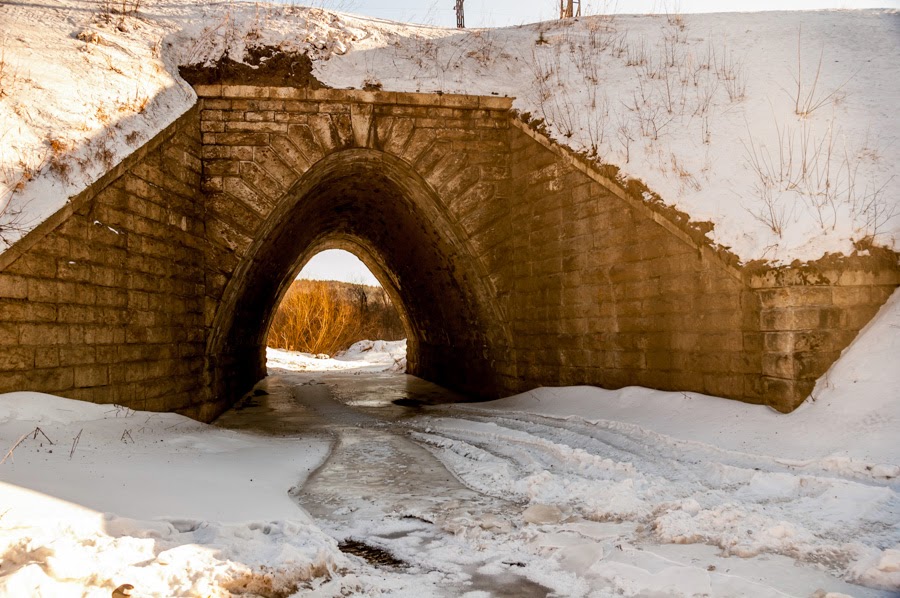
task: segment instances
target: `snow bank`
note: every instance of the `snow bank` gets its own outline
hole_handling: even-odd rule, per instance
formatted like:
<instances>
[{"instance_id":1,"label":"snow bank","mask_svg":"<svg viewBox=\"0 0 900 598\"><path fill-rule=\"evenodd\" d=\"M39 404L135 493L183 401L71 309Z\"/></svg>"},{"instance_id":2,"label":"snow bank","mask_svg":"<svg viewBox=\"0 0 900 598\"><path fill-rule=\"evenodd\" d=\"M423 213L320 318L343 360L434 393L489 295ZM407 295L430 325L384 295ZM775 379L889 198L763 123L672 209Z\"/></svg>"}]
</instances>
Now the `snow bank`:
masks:
<instances>
[{"instance_id":1,"label":"snow bank","mask_svg":"<svg viewBox=\"0 0 900 598\"><path fill-rule=\"evenodd\" d=\"M111 405L97 405L34 393L0 394L0 448L11 453L0 467L0 493L3 511L0 520L0 595L107 596L122 583L134 584L138 596L166 596L179 595L229 596L229 590L286 595L346 564L334 541L322 532L287 493L292 484L301 484L329 453L327 440L266 438L222 430L173 414L138 412Z\"/></svg>"},{"instance_id":2,"label":"snow bank","mask_svg":"<svg viewBox=\"0 0 900 598\"><path fill-rule=\"evenodd\" d=\"M0 17L16 31L5 35L0 101L0 201L10 206L0 222L7 245L38 224L108 168L161 130L195 102L195 94L177 74L177 65L243 57L247 45L268 45L311 53L317 78L337 88L381 85L384 90L508 95L515 97L515 108L544 120L555 140L622 169L624 175L640 178L666 202L715 227L710 237L742 258L786 262L818 258L827 252L853 252L852 241L868 237L894 248L900 233L900 177L895 177L900 128L893 109L899 98L900 12L893 10L696 15L592 17L496 30L455 30L412 26L284 5L145 0L136 14L83 10L65 2L52 7L16 0L0 5Z\"/></svg>"},{"instance_id":3,"label":"snow bank","mask_svg":"<svg viewBox=\"0 0 900 598\"><path fill-rule=\"evenodd\" d=\"M350 370L365 372L406 372L406 339L398 341L364 340L355 343L345 351L339 353L332 358L324 354L316 355L267 347L267 368L272 369L281 369L295 371L327 371Z\"/></svg>"}]
</instances>

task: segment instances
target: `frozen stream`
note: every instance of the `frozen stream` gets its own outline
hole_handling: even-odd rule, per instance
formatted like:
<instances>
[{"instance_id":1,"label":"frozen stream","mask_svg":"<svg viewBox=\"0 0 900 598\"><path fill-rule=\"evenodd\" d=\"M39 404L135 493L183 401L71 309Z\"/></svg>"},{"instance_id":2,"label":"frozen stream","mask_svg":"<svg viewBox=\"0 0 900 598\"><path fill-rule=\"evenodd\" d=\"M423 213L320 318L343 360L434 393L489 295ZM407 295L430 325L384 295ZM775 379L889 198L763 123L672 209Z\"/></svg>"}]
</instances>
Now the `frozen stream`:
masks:
<instances>
[{"instance_id":1,"label":"frozen stream","mask_svg":"<svg viewBox=\"0 0 900 598\"><path fill-rule=\"evenodd\" d=\"M266 391L220 417L217 425L276 435L326 438L332 447L327 458L292 495L347 552L361 556L357 568L335 580L342 593L401 596L642 596L810 596L815 595L887 596L891 593L844 582L837 576L841 555L814 548L799 558L767 549L754 554L724 551L714 539L661 542L652 523L709 500L738 514L762 499L748 496L743 485L777 484L764 492L782 492L776 486L793 477L785 468L750 456L709 452L709 447L660 445L629 429L606 429L520 413L494 414L481 408L490 405L446 406L462 398L433 384L403 374L342 371L293 372L275 370L259 387ZM877 497L889 492L847 480L809 477L799 483L823 486L800 490L802 502L818 492ZM773 496L771 504L780 511L762 510L754 518L727 523L751 542L769 523L760 517L795 517L790 496ZM897 501L889 496L881 507L892 519ZM628 496L641 496L635 504L614 504ZM330 585L314 595L339 595ZM621 516L590 516L591 509Z\"/></svg>"},{"instance_id":2,"label":"frozen stream","mask_svg":"<svg viewBox=\"0 0 900 598\"><path fill-rule=\"evenodd\" d=\"M540 597L551 595L549 589L522 576L529 555L513 551L498 563L497 554L478 545L497 532L510 530L512 521L520 519L521 506L468 489L449 472L427 449L410 439L406 429L397 426L398 420L417 416L425 405L456 402L463 398L440 387L411 376L377 373L279 373L266 379L260 387L268 392L223 415L217 422L219 426L285 435L328 435L333 446L329 457L293 495L327 532L340 541L354 541L372 547L376 562L378 549L384 549L403 564L384 565L368 575L385 577L388 592L401 592L424 584L432 596L460 596L472 591L474 596Z\"/></svg>"}]
</instances>

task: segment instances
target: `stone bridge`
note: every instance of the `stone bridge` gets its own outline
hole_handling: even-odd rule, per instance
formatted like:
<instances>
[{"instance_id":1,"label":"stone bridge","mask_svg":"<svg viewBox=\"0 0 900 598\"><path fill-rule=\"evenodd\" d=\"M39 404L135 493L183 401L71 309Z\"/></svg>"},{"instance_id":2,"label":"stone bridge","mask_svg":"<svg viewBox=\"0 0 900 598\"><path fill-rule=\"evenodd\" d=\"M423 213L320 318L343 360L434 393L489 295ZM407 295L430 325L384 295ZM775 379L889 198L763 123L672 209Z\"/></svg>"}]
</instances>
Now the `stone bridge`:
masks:
<instances>
[{"instance_id":1,"label":"stone bridge","mask_svg":"<svg viewBox=\"0 0 900 598\"><path fill-rule=\"evenodd\" d=\"M356 253L381 281L402 314L409 333L409 372L464 392L491 398L543 385L589 384L610 388L632 385L702 392L791 410L803 401L821 375L900 282L895 254L888 252L781 269L738 267L727 252L712 248L701 227L653 199L639 183L619 184L613 169L596 167L549 140L512 112L506 98L250 86L198 85L199 104L0 257L0 392L28 389L149 410L174 410L208 421L265 376L265 334L278 302L304 263L321 249L342 248Z\"/></svg>"}]
</instances>

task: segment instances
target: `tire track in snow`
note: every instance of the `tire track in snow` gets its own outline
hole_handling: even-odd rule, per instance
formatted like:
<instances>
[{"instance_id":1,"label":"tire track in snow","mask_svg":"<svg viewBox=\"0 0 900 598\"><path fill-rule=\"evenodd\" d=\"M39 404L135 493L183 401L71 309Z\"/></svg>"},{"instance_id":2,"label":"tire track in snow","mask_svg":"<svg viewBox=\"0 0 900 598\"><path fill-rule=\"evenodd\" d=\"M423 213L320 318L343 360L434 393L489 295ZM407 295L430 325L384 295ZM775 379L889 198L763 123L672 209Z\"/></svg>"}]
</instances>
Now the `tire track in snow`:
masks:
<instances>
[{"instance_id":1,"label":"tire track in snow","mask_svg":"<svg viewBox=\"0 0 900 598\"><path fill-rule=\"evenodd\" d=\"M774 458L719 449L702 443L679 440L632 425L615 422L590 422L506 412L493 418L482 410L465 408L465 417L424 417L410 423L413 437L428 446L462 482L485 494L532 503L549 503L594 520L629 520L643 523L659 542L712 544L735 556L751 556L768 551L819 564L848 579L856 576L851 570L900 543L900 525L888 523L900 521L900 500L889 484L870 479L861 480L833 471L802 473Z\"/></svg>"}]
</instances>

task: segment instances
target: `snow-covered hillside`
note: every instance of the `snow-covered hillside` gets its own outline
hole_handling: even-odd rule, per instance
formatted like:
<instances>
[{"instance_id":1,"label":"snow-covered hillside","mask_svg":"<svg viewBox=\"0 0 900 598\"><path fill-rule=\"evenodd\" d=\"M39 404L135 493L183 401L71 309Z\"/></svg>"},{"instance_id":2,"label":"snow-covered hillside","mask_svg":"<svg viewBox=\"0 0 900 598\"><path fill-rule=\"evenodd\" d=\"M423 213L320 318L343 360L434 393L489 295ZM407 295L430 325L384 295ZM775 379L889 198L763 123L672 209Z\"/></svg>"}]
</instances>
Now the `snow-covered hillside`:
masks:
<instances>
[{"instance_id":1,"label":"snow-covered hillside","mask_svg":"<svg viewBox=\"0 0 900 598\"><path fill-rule=\"evenodd\" d=\"M900 236L900 177L895 177L900 139L900 122L893 113L900 98L900 10L694 15L593 17L504 29L460 31L399 24L289 5L145 0L125 2L126 12L72 1L43 4L14 0L0 5L0 204L7 209L0 222L4 247L41 222L108 168L168 125L195 102L194 92L178 75L178 65L217 61L224 55L240 61L247 46L264 45L311 53L316 77L337 88L376 85L386 90L509 95L515 97L515 109L545 121L555 140L643 180L654 191L697 221L713 221L712 239L745 260L766 259L776 262L817 259L827 252L853 252L852 242L874 237L878 243L894 248Z\"/></svg>"}]
</instances>

